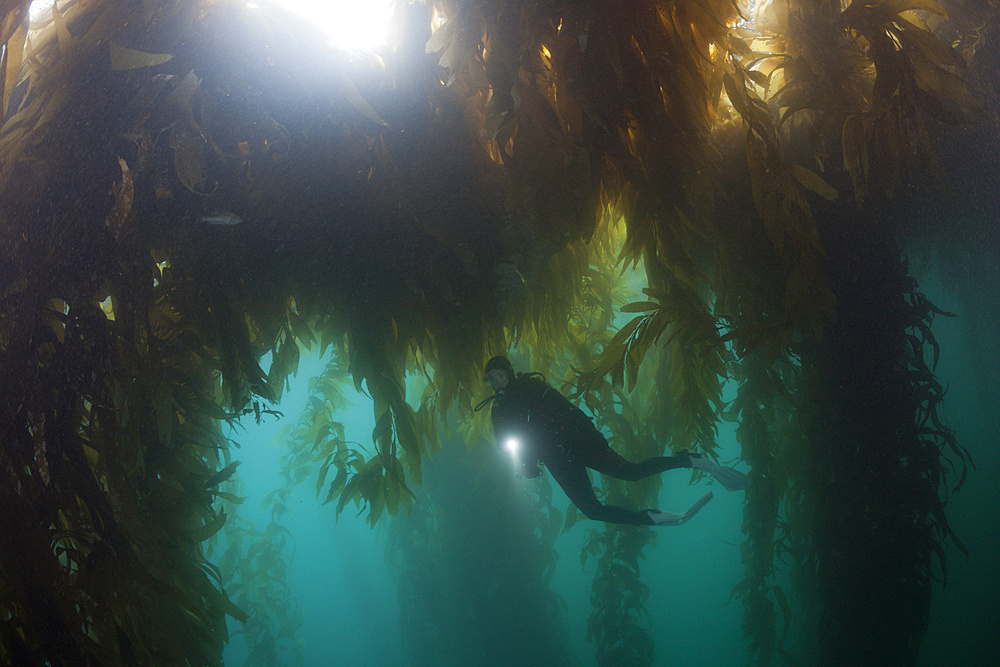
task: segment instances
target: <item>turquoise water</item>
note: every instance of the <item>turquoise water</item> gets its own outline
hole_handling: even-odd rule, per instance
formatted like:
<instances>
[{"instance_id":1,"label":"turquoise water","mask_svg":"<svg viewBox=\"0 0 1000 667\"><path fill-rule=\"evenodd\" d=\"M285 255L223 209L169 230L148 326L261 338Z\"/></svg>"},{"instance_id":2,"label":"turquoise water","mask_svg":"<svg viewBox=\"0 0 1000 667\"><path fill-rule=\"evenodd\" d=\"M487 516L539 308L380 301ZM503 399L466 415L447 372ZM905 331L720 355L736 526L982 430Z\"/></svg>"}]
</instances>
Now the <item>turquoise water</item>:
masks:
<instances>
[{"instance_id":1,"label":"turquoise water","mask_svg":"<svg viewBox=\"0 0 1000 667\"><path fill-rule=\"evenodd\" d=\"M413 618L400 618L399 573L386 559L392 520L386 517L372 529L350 504L337 520L333 504L322 506L312 477L298 486L286 505L290 511L279 520L294 536L294 554L287 548L289 591L304 615L293 641L307 666L346 665L361 667L425 666L413 647L405 642L399 628ZM996 452L989 445L999 427L995 399L982 393L982 374L991 372L977 355L969 354L969 322L960 318L937 318L934 330L943 348L938 374L948 391L944 414L977 463L964 489L949 501L949 520L971 553L968 561L952 547L948 551L948 587L935 589L931 623L921 656L920 665L987 665L1000 647L994 629L1000 613L998 578L991 559L1000 551L1000 528L995 518L996 484L1000 477ZM692 485L687 470L664 472L659 507L681 512L712 487L715 499L686 525L660 528L657 543L647 548L641 566L642 580L649 588L647 629L655 641L656 666L729 667L748 664L741 626L743 607L739 599L730 600L730 590L741 580L742 496L703 481ZM450 619L466 644L448 654L478 656L471 666L492 655L493 665L542 664L547 647L525 646L526 636L490 622L490 601L467 602L462 585L469 571L483 566L475 560L483 545L505 548L490 519L498 512L455 476L477 465L510 475L489 451L475 456L446 448L426 461L424 493L437 499L432 505L461 523L427 578L427 590L463 598L468 618ZM282 402L283 419L265 418L260 426L248 424L248 433L233 436L243 445L235 456L245 461L239 470L247 499L240 514L262 526L270 519L258 510L263 496L283 484L277 473L285 447L275 436L286 423L295 424L306 401L308 378L322 372L323 361L306 357ZM559 561L549 587L564 601L559 618L566 635L552 640L572 665L595 667L594 645L586 640L594 559L581 568L580 551L587 531L601 526L584 518L555 541ZM358 393L354 407L342 414L347 439L368 444L373 426L370 399ZM781 575L778 582L792 596L793 618L786 647L807 666L810 628L798 612L792 585ZM934 273L923 277L923 288L943 310L961 311L960 298L941 287ZM739 457L731 425L722 423L719 440L724 461ZM510 502L528 505L534 481L509 481ZM247 649L237 635L226 650L226 665L243 665ZM552 505L564 511L569 501L554 484ZM498 563L516 562L523 554L497 554ZM277 664L294 664L295 654L285 650ZM468 503L457 497L469 488Z\"/></svg>"},{"instance_id":2,"label":"turquoise water","mask_svg":"<svg viewBox=\"0 0 1000 667\"><path fill-rule=\"evenodd\" d=\"M993 665L1000 650L1000 637L996 632L1000 611L1000 577L996 563L1000 548L1000 523L996 517L1000 476L1000 458L997 447L997 435L1000 430L997 383L998 338L996 334L996 301L980 301L975 284L985 280L986 294L1000 286L997 268L993 266L974 274L964 286L960 281L948 289L943 288L936 274L926 275L922 282L929 297L939 306L957 314L957 318L936 318L933 329L942 346L938 374L947 390L943 414L957 434L960 442L970 450L976 467L960 492L950 496L947 510L950 523L969 551L968 560L952 544L947 547L948 585L935 588L929 629L920 661L920 665Z\"/></svg>"}]
</instances>

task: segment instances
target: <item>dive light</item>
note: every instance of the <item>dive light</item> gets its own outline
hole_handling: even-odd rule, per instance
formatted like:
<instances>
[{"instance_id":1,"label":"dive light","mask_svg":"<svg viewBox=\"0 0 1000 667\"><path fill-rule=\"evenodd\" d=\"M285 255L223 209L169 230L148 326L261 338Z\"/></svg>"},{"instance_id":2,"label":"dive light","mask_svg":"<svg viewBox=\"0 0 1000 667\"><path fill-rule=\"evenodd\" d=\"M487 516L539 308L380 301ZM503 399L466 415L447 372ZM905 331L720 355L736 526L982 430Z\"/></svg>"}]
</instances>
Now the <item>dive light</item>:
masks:
<instances>
[{"instance_id":1,"label":"dive light","mask_svg":"<svg viewBox=\"0 0 1000 667\"><path fill-rule=\"evenodd\" d=\"M513 456L517 456L520 448L520 442L515 438L509 438L505 443L505 447Z\"/></svg>"}]
</instances>

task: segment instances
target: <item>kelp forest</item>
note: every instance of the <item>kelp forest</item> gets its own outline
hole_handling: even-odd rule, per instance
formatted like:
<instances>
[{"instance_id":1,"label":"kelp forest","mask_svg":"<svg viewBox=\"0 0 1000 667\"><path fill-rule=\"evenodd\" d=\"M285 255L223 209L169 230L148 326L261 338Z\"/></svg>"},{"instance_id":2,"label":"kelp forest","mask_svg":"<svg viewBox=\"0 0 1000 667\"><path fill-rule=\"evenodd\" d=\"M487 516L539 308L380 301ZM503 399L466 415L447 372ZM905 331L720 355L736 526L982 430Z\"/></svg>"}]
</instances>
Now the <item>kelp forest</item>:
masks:
<instances>
[{"instance_id":1,"label":"kelp forest","mask_svg":"<svg viewBox=\"0 0 1000 667\"><path fill-rule=\"evenodd\" d=\"M632 461L688 448L715 457L719 424L732 422L751 480L743 508L742 581L733 582L733 604L742 605L747 665L915 666L935 595L947 578L946 550L966 551L945 506L976 468L944 416L933 321L952 315L926 297L904 252L915 239L934 239L946 258L973 220L944 213L967 197L952 188L972 157L957 145L996 145L996 0L396 0L387 43L371 51L338 50L307 20L268 0L65 0L30 19L28 0L1 0L0 91L0 663L27 666L220 665L227 641L247 642L250 665L301 664L281 547L290 537L279 521L293 487L314 488L332 524L342 512L361 513L372 526L388 525L390 559L400 574L401 630L416 665L568 665L560 597L550 589L556 537L585 517L553 500L550 482L531 483L528 506L513 505L513 476L497 462L482 380L486 359L508 353L518 370L537 372L588 412L616 450ZM594 571L587 635L600 666L652 666L659 648L646 620L643 559L668 532L592 522L580 558ZM241 515L239 427L284 411L299 419L284 438L283 487L266 498L272 524L256 527ZM593 473L602 500L633 509L657 506L658 478L630 484ZM306 354L328 355L304 409L280 400ZM482 593L498 636L470 636L454 597ZM340 412L360 396L372 406L375 428L364 445L346 440ZM497 538L481 544L454 530L470 499L486 507ZM786 642L791 622L812 628L804 647ZM502 663L486 651L517 633Z\"/></svg>"}]
</instances>

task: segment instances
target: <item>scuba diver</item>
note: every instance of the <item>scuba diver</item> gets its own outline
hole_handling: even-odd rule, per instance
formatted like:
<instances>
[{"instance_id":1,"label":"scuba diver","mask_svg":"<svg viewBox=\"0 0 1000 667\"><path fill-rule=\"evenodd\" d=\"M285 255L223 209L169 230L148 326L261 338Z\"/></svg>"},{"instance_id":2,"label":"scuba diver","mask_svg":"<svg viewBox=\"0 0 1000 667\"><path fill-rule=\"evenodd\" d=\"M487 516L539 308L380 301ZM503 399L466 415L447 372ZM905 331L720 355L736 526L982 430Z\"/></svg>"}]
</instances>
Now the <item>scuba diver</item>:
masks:
<instances>
[{"instance_id":1,"label":"scuba diver","mask_svg":"<svg viewBox=\"0 0 1000 667\"><path fill-rule=\"evenodd\" d=\"M491 416L497 443L512 454L522 476L533 478L541 474L538 463L543 463L570 499L588 518L607 522L637 525L680 525L689 519L712 498L711 490L682 515L650 509L637 512L600 502L594 492L586 467L625 481L634 481L675 468L693 468L710 474L730 491L745 489L751 484L748 477L732 468L717 465L699 454L684 449L676 455L650 458L638 463L630 462L611 449L606 439L587 415L544 381L539 373L515 373L511 363L505 356L494 356L486 365L484 381L496 392L477 406L477 411L492 401Z\"/></svg>"}]
</instances>

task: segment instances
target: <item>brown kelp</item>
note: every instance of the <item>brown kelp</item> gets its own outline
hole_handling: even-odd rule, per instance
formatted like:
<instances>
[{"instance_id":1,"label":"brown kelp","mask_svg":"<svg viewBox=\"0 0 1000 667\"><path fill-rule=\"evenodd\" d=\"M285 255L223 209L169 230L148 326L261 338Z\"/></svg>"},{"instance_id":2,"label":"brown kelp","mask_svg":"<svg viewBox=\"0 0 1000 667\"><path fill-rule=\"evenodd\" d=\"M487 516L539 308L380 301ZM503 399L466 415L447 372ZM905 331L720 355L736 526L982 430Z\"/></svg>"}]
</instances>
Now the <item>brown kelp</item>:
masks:
<instances>
[{"instance_id":1,"label":"brown kelp","mask_svg":"<svg viewBox=\"0 0 1000 667\"><path fill-rule=\"evenodd\" d=\"M730 0L524 2L481 0L398 3L391 43L376 54L342 53L277 4L236 0L68 0L30 24L25 0L0 4L3 123L0 129L0 463L4 545L0 551L0 658L23 665L220 664L226 615L245 620L203 547L229 522L221 482L238 472L223 426L278 401L303 349L335 347L354 385L372 396L377 427L369 455L338 443L329 410L316 410L292 443L290 485L314 474L331 503L367 505L372 523L408 507L425 458L446 435L448 418L468 421L472 446L482 446L480 370L487 356L515 345L528 363L598 410L627 456L692 446L711 452L718 418L733 418L755 483L746 496L746 580L738 586L754 661L768 665L783 647L777 619L789 616L788 593L774 584L774 555L788 555L812 590L824 664L913 664L943 543L954 539L943 510L944 456L966 457L936 413L942 394L933 376L931 308L898 258L903 190L935 198L924 168L934 164L935 136L985 114L961 70L990 49L996 2L781 0L746 5ZM593 631L601 661L651 662L653 638L638 625L644 589L635 562L650 533L610 529L601 535ZM613 297L619 260L644 269L645 300L623 307ZM648 505L656 491L641 485L606 490L618 502ZM406 372L420 372L427 382L421 401L408 401ZM731 374L740 384L735 404L723 406L722 387ZM577 315L597 304L602 314L585 327ZM883 593L877 607L860 603L864 589ZM634 317L616 332L615 308Z\"/></svg>"}]
</instances>

